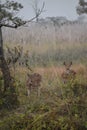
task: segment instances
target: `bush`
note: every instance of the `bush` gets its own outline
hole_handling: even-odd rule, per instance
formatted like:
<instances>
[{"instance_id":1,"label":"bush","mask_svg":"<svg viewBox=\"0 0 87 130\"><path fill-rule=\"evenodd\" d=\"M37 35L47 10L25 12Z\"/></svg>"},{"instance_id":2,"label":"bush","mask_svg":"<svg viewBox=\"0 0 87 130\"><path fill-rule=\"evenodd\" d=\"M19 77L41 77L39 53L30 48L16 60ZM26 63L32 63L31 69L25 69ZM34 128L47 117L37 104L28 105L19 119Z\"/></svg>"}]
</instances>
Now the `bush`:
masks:
<instances>
[{"instance_id":1,"label":"bush","mask_svg":"<svg viewBox=\"0 0 87 130\"><path fill-rule=\"evenodd\" d=\"M4 108L5 109L11 109L16 108L19 104L19 103L16 92L14 87L17 87L15 86L9 88L5 91L7 92L0 91L0 110Z\"/></svg>"},{"instance_id":2,"label":"bush","mask_svg":"<svg viewBox=\"0 0 87 130\"><path fill-rule=\"evenodd\" d=\"M27 106L27 109L25 113L22 110L22 113L17 114L16 112L15 115L11 115L0 122L0 129L3 130L87 130L87 93L87 85L83 84L84 83L79 83L78 79L77 81L73 82L68 82L67 84L63 85L61 85L62 91L63 92L62 94L61 103L57 102L57 107L54 106L54 108L49 107L49 105L47 104L42 103L43 105L42 104L41 106L41 101L35 102L30 108L30 105Z\"/></svg>"}]
</instances>

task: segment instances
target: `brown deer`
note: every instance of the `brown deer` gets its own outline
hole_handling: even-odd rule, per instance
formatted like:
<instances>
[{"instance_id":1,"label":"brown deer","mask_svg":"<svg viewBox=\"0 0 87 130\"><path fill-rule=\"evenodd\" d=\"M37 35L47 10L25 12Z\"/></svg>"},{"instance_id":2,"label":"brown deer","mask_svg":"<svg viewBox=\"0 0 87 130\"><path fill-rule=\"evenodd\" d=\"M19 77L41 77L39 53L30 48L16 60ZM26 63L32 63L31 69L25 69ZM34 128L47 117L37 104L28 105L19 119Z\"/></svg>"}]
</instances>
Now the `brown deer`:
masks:
<instances>
[{"instance_id":1,"label":"brown deer","mask_svg":"<svg viewBox=\"0 0 87 130\"><path fill-rule=\"evenodd\" d=\"M28 96L30 95L32 90L35 89L37 89L37 93L38 95L38 90L41 84L42 78L42 76L41 75L37 73L32 73L34 74L27 74L27 78L28 76L27 81L26 83Z\"/></svg>"},{"instance_id":2,"label":"brown deer","mask_svg":"<svg viewBox=\"0 0 87 130\"><path fill-rule=\"evenodd\" d=\"M67 82L72 80L73 81L75 79L76 73L75 71L71 69L72 63L71 61L69 64L65 64L67 63L65 62L63 63L65 67L65 71L62 73L62 77L64 84L67 83Z\"/></svg>"}]
</instances>

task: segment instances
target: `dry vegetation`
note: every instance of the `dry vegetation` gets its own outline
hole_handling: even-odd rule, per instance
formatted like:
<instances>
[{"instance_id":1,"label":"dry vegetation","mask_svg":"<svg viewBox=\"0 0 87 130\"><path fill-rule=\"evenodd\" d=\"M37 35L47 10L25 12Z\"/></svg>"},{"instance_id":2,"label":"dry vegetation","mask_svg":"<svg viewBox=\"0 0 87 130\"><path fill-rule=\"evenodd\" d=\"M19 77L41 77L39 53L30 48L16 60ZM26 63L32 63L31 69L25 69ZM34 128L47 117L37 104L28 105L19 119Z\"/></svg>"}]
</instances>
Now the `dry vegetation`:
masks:
<instances>
[{"instance_id":1,"label":"dry vegetation","mask_svg":"<svg viewBox=\"0 0 87 130\"><path fill-rule=\"evenodd\" d=\"M80 63L80 58L78 62L74 61L72 68L76 71L76 78L74 82L75 83L69 82L70 83L64 85L61 78L61 75L65 68L64 67L62 61L60 63L56 64L55 63L55 59L54 61L50 59L50 62L46 62L46 65L44 66L43 62L42 65L37 64L37 62L33 60L32 64L30 64L30 57L29 59L29 63L33 71L34 72L32 72L25 66L20 66L16 63L15 75L16 93L17 93L20 104L20 106L15 110L9 111L8 112L5 108L1 113L1 117L4 119L1 118L0 125L0 129L3 130L54 130L79 130L81 129L86 130L87 128L87 121L86 123L87 115L87 91L87 85L86 87L87 81L87 69L86 62ZM35 72L38 73L42 75L42 80L40 88L40 95L38 98L36 91L32 91L31 95L27 97L27 90L26 85L27 73L33 73ZM35 46L33 46L29 53L31 56L33 52L36 51L35 54L40 53L40 55L44 52L44 55L45 54L47 50L42 52L40 49ZM11 71L12 75L14 75L14 71L12 68ZM26 46L23 51L26 52L27 48ZM41 57L40 63L43 59L43 58L44 57ZM63 45L62 47L64 52L64 49L68 47L63 48ZM70 48L74 48L71 45ZM78 48L81 47L79 44ZM55 48L55 52L56 50L58 48ZM9 110L9 107L7 106L8 110ZM47 46L45 46L46 48L47 49ZM32 67L33 62L34 64ZM60 44L59 47L60 49ZM49 48L50 50L50 45Z\"/></svg>"},{"instance_id":2,"label":"dry vegetation","mask_svg":"<svg viewBox=\"0 0 87 130\"><path fill-rule=\"evenodd\" d=\"M4 100L3 96L0 100L0 130L87 130L87 60L86 62L87 54L87 44L85 41L84 43L78 42L57 42L56 45L54 41L53 43L48 42L44 43L43 45L43 41L41 44L34 44L36 43L28 44L21 44L22 47L23 45L23 52L21 56L20 62L26 62L25 59L28 59L28 65L24 64L23 63L20 67L19 64L19 59L15 65L15 70L12 63L9 67L10 67L11 72L13 77L15 72L15 84L16 92L18 96L19 104L19 106L15 109L10 108L9 103L10 100L11 102L11 98L4 101ZM40 88L40 94L38 97L36 91L32 91L31 95L27 97L27 90L26 85L27 73L34 73L34 72L42 75L42 80ZM61 76L65 68L64 69L63 63L64 61L68 62L72 61L73 62L72 69L75 70L76 74L76 78L73 82L69 81L67 84L63 84ZM4 49L5 49L6 58L8 58L7 45L11 48L10 49L14 48L15 45L18 49L19 44L14 44L16 45L11 44L7 42L5 45ZM3 83L2 79L0 79L0 83L3 89ZM30 71L29 67L34 71ZM26 51L27 53L29 55L26 55Z\"/></svg>"}]
</instances>

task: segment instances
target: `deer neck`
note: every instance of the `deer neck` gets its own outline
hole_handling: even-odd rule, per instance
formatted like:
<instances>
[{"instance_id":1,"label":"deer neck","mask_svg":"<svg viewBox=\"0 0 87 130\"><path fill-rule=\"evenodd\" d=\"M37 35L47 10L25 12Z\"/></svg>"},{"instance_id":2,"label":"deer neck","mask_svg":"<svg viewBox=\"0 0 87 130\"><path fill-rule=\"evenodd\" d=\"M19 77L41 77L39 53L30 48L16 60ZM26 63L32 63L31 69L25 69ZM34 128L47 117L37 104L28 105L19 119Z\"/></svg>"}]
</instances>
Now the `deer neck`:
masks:
<instances>
[{"instance_id":1,"label":"deer neck","mask_svg":"<svg viewBox=\"0 0 87 130\"><path fill-rule=\"evenodd\" d=\"M70 68L69 70L68 68L66 71L67 74L70 74L71 72Z\"/></svg>"}]
</instances>

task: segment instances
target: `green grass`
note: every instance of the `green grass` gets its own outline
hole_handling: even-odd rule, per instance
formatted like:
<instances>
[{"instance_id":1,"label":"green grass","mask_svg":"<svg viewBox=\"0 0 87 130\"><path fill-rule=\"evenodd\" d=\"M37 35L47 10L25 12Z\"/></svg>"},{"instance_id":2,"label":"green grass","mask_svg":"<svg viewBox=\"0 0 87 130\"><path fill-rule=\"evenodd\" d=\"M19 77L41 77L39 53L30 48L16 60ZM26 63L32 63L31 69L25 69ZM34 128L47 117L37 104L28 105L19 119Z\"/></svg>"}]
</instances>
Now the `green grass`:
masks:
<instances>
[{"instance_id":1,"label":"green grass","mask_svg":"<svg viewBox=\"0 0 87 130\"><path fill-rule=\"evenodd\" d=\"M27 73L31 72L24 66L21 67L16 64L15 75L16 73L15 80L15 84L16 94L18 95L18 99L20 103L20 105L15 109L11 110L11 109L7 110L6 108L0 110L0 130L86 130L87 128L87 64L86 59L87 51L87 45L85 44L69 44L65 43L59 44L55 46L53 44L47 43L49 44L43 44L38 46L32 45L28 45L24 46L23 55L27 50L28 48L29 52L29 64L33 70L33 71L41 74L42 75L42 79L40 91L40 95L38 98L36 91L32 91L31 95L28 98L27 93L26 83ZM69 81L68 83L64 85L61 78L61 75L64 70L63 64L64 60L68 62L73 61L73 65L72 67L76 72L76 78L74 82ZM14 75L14 72L12 68L11 70L11 74ZM0 105L2 105L2 99L0 99ZM13 48L13 44L12 47L10 48Z\"/></svg>"},{"instance_id":2,"label":"green grass","mask_svg":"<svg viewBox=\"0 0 87 130\"><path fill-rule=\"evenodd\" d=\"M49 66L53 64L54 65L60 65L65 61L70 62L68 61L73 61L75 65L76 64L81 63L87 64L86 60L87 56L87 43L82 44L78 43L71 43L73 44L67 43L58 43L55 45L51 43L50 45L50 43L44 44L46 43L38 45L32 44L21 45L23 46L23 55L25 54L28 49L28 54L29 62L30 66L35 66L33 67L40 66ZM12 48L13 48L13 44L9 46L11 47ZM22 60L24 60L24 57L22 57ZM16 46L18 46L17 44ZM6 55L7 57L7 54Z\"/></svg>"},{"instance_id":3,"label":"green grass","mask_svg":"<svg viewBox=\"0 0 87 130\"><path fill-rule=\"evenodd\" d=\"M34 68L34 71L40 73L42 76L42 80L40 92L40 96L38 98L35 91L32 91L31 95L29 98L27 95L27 91L25 81L26 83L26 68L18 68L16 71L17 75L16 76L16 93L17 93L20 104L20 106L14 110L9 111L5 109L0 112L1 116L0 121L0 130L43 130L41 129L50 130L60 129L63 130L79 130L81 129L86 130L87 128L87 118L86 114L87 110L87 93L86 78L87 74L82 70L86 70L86 69L85 65L81 71L81 66L79 66L76 79L74 83L70 82L69 82L65 86L62 82L61 78L61 74L63 70L63 68L53 67L49 68ZM77 65L76 68L78 68Z\"/></svg>"}]
</instances>

